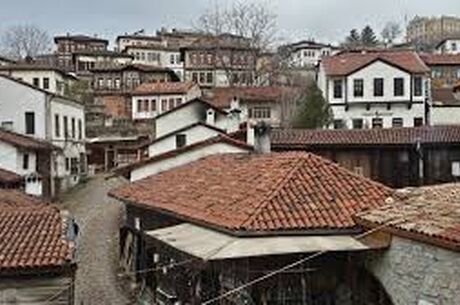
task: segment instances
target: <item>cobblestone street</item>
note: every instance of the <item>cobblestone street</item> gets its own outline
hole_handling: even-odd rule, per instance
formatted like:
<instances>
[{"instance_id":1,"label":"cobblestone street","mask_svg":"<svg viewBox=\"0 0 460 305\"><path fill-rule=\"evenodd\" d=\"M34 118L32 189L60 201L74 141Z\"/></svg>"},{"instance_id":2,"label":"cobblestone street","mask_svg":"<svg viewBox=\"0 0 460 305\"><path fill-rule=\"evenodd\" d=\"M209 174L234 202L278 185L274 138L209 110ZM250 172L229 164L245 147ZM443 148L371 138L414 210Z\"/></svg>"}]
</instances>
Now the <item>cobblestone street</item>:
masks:
<instances>
[{"instance_id":1,"label":"cobblestone street","mask_svg":"<svg viewBox=\"0 0 460 305\"><path fill-rule=\"evenodd\" d=\"M118 242L119 224L123 216L124 210L122 204L106 195L107 191L123 183L121 179L116 179L105 180L103 176L97 176L66 194L61 198L63 207L69 211L75 218L80 227L79 237L78 266L76 274L76 285L75 289L76 305L92 305L100 304L121 305L132 304L130 297L124 290L117 276L118 266Z\"/></svg>"}]
</instances>

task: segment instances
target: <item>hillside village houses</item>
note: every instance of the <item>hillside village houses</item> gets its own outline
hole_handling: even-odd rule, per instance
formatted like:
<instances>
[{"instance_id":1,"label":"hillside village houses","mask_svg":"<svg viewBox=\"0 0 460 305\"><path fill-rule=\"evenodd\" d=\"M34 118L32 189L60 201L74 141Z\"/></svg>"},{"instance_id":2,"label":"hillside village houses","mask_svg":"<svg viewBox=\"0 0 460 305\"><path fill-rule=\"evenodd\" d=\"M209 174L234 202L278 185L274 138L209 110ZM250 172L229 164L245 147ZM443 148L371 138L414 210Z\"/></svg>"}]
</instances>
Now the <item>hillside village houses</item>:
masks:
<instances>
[{"instance_id":1,"label":"hillside village houses","mask_svg":"<svg viewBox=\"0 0 460 305\"><path fill-rule=\"evenodd\" d=\"M314 68L318 65L322 58L334 55L340 51L338 47L328 44L319 43L311 40L304 40L285 46L288 49L290 57L289 59L290 63L293 67L302 68Z\"/></svg>"},{"instance_id":2,"label":"hillside village houses","mask_svg":"<svg viewBox=\"0 0 460 305\"><path fill-rule=\"evenodd\" d=\"M77 184L86 173L85 124L84 106L77 101L49 92L8 76L0 75L0 123L2 128L29 137L48 142L59 149L48 152L47 156L39 156L38 161L33 161L33 155L30 155L30 165L26 161L28 154L22 154L23 162L23 168L35 165L44 173L43 189L41 194L45 197L53 197L63 191ZM21 172L16 172L21 175Z\"/></svg>"},{"instance_id":3,"label":"hillside village houses","mask_svg":"<svg viewBox=\"0 0 460 305\"><path fill-rule=\"evenodd\" d=\"M334 56L325 58L320 65L318 76L318 84L326 100L330 105L333 113L334 121L331 128L351 128L355 129L368 128L411 127L428 124L428 101L430 88L429 75L429 69L414 51L385 50L364 50L355 52L344 52Z\"/></svg>"}]
</instances>

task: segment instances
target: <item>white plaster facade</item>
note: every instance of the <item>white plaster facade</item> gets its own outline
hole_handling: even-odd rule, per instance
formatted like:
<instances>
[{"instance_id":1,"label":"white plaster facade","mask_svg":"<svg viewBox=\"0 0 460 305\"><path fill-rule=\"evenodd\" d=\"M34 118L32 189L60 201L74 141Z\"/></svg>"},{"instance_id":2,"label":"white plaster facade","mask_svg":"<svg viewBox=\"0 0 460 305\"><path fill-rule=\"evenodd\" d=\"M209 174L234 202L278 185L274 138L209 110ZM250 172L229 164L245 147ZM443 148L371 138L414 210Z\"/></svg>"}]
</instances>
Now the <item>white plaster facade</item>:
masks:
<instances>
[{"instance_id":1,"label":"white plaster facade","mask_svg":"<svg viewBox=\"0 0 460 305\"><path fill-rule=\"evenodd\" d=\"M74 101L54 95L7 77L0 77L0 125L20 134L47 141L56 146L61 147L62 151L52 153L50 166L51 180L51 191L53 195L77 183L82 175L86 173L85 131L84 106ZM33 118L27 125L27 115ZM65 121L67 122L66 127L63 126ZM64 134L67 129L67 138ZM26 125L30 126L28 131ZM78 166L77 172L74 170Z\"/></svg>"},{"instance_id":2,"label":"white plaster facade","mask_svg":"<svg viewBox=\"0 0 460 305\"><path fill-rule=\"evenodd\" d=\"M189 91L184 93L178 94L151 94L143 95L133 94L132 99L132 120L148 119L152 119L160 114L170 110L182 104L201 96L201 92L200 88L195 84ZM146 103L149 106L145 107Z\"/></svg>"},{"instance_id":3,"label":"white plaster facade","mask_svg":"<svg viewBox=\"0 0 460 305\"><path fill-rule=\"evenodd\" d=\"M52 69L46 70L48 69L39 70L32 68L28 70L22 68L20 69L14 70L14 66L9 66L8 70L4 70L0 72L1 73L20 80L44 90L48 91L52 93L61 95L65 94L67 88L72 85L75 81L74 77L57 71Z\"/></svg>"},{"instance_id":4,"label":"white plaster facade","mask_svg":"<svg viewBox=\"0 0 460 305\"><path fill-rule=\"evenodd\" d=\"M416 75L412 74L380 60L378 60L346 76L328 76L321 65L318 77L318 85L332 109L334 120L340 120L343 127L348 128L353 128L353 120L362 120L364 128L373 126L372 119L382 120L383 128L393 127L393 118L399 127L414 127L414 122L426 124L426 105L430 83L427 75L422 74ZM380 97L374 95L374 79L383 79L383 93ZM400 79L403 83L403 94L396 96L394 90L395 79ZM354 89L355 81L362 81L362 94L355 95ZM340 82L340 95L334 88Z\"/></svg>"},{"instance_id":5,"label":"white plaster facade","mask_svg":"<svg viewBox=\"0 0 460 305\"><path fill-rule=\"evenodd\" d=\"M179 135L185 137L185 146L187 146L216 136L220 134L218 130L210 128L205 125L195 125L195 126L177 133L174 133L162 139L160 139L149 145L148 152L148 156L151 157L170 151L177 149L176 136Z\"/></svg>"},{"instance_id":6,"label":"white plaster facade","mask_svg":"<svg viewBox=\"0 0 460 305\"><path fill-rule=\"evenodd\" d=\"M460 105L454 106L432 106L430 110L430 121L432 126L441 125L456 125L460 124Z\"/></svg>"},{"instance_id":7,"label":"white plaster facade","mask_svg":"<svg viewBox=\"0 0 460 305\"><path fill-rule=\"evenodd\" d=\"M312 42L301 42L296 44L292 45L292 50L290 54L290 63L292 67L303 68L311 68L316 66L320 62L323 57L335 55L339 52L339 49L330 45L319 44Z\"/></svg>"},{"instance_id":8,"label":"white plaster facade","mask_svg":"<svg viewBox=\"0 0 460 305\"><path fill-rule=\"evenodd\" d=\"M460 38L456 38L458 39L447 39L437 46L436 51L436 53L441 54L460 54Z\"/></svg>"},{"instance_id":9,"label":"white plaster facade","mask_svg":"<svg viewBox=\"0 0 460 305\"><path fill-rule=\"evenodd\" d=\"M159 173L179 166L184 165L197 160L211 155L227 153L240 153L249 152L246 149L225 143L215 143L209 145L197 148L177 155L158 162L151 163L135 169L131 171L131 182L144 178L148 176L154 175Z\"/></svg>"}]
</instances>

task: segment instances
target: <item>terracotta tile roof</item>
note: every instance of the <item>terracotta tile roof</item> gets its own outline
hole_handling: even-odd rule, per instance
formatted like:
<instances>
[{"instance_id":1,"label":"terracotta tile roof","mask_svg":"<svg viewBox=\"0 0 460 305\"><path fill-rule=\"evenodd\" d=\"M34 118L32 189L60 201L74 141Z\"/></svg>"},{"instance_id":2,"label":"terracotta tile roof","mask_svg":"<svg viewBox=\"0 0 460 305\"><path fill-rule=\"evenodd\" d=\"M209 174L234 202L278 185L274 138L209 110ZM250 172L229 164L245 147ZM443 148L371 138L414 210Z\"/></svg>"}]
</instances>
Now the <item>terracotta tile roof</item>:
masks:
<instances>
[{"instance_id":1,"label":"terracotta tile roof","mask_svg":"<svg viewBox=\"0 0 460 305\"><path fill-rule=\"evenodd\" d=\"M460 99L457 99L454 94L453 88L433 88L432 91L432 97L433 105L434 107L438 106L449 105L460 105Z\"/></svg>"},{"instance_id":2,"label":"terracotta tile roof","mask_svg":"<svg viewBox=\"0 0 460 305\"><path fill-rule=\"evenodd\" d=\"M327 75L336 76L345 76L353 73L376 61L380 60L412 73L425 73L430 72L428 68L420 58L416 52L403 50L404 51L366 51L365 53L357 52L346 52L333 56L324 58L322 64Z\"/></svg>"},{"instance_id":3,"label":"terracotta tile roof","mask_svg":"<svg viewBox=\"0 0 460 305\"><path fill-rule=\"evenodd\" d=\"M387 200L388 204L373 210L360 213L356 216L357 222L365 226L372 227L384 224L390 224L385 230L394 234L451 249L460 251L460 183L424 187L418 188L410 188L401 190L396 193L393 199Z\"/></svg>"},{"instance_id":4,"label":"terracotta tile roof","mask_svg":"<svg viewBox=\"0 0 460 305\"><path fill-rule=\"evenodd\" d=\"M195 86L192 82L166 82L160 83L145 83L140 85L133 91L133 95L150 94L185 94L191 89Z\"/></svg>"},{"instance_id":5,"label":"terracotta tile roof","mask_svg":"<svg viewBox=\"0 0 460 305\"><path fill-rule=\"evenodd\" d=\"M426 54L426 53L420 55L421 59L429 66L436 65L459 65L460 67L460 54L455 55L453 54Z\"/></svg>"},{"instance_id":6,"label":"terracotta tile roof","mask_svg":"<svg viewBox=\"0 0 460 305\"><path fill-rule=\"evenodd\" d=\"M415 145L419 140L421 144L439 144L460 143L460 125L450 125L448 126L436 126L426 127L404 128L372 129L332 130L287 129L274 129L271 133L271 144L274 149L303 149L312 146L363 146L368 145L372 146L379 145Z\"/></svg>"},{"instance_id":7,"label":"terracotta tile roof","mask_svg":"<svg viewBox=\"0 0 460 305\"><path fill-rule=\"evenodd\" d=\"M0 141L8 143L14 146L26 149L35 150L57 150L58 148L47 141L41 140L20 134L0 128Z\"/></svg>"},{"instance_id":8,"label":"terracotta tile roof","mask_svg":"<svg viewBox=\"0 0 460 305\"><path fill-rule=\"evenodd\" d=\"M290 153L256 154L226 154L210 156L177 168L148 177L111 191L110 195L126 202L153 209L186 220L228 231L237 234L295 232L309 233L345 231L356 228L352 216L357 212L382 205L386 197L392 193L391 189L344 169L329 161L313 154L292 152Z\"/></svg>"},{"instance_id":9,"label":"terracotta tile roof","mask_svg":"<svg viewBox=\"0 0 460 305\"><path fill-rule=\"evenodd\" d=\"M237 140L222 133L223 134L189 145L170 151L137 162L121 167L115 169L114 171L116 174L123 175L143 166L149 164L151 164L165 160L196 149L208 146L213 144L220 143L224 143L242 148L248 150L252 150L253 148L244 142Z\"/></svg>"},{"instance_id":10,"label":"terracotta tile roof","mask_svg":"<svg viewBox=\"0 0 460 305\"><path fill-rule=\"evenodd\" d=\"M13 184L18 183L22 181L22 177L19 175L15 173L0 167L0 184Z\"/></svg>"},{"instance_id":11,"label":"terracotta tile roof","mask_svg":"<svg viewBox=\"0 0 460 305\"><path fill-rule=\"evenodd\" d=\"M285 95L295 94L300 89L292 87L228 87L226 88L215 88L211 90L207 93L206 98L215 105L220 108L229 108L232 100L234 97L238 97L242 102L280 102Z\"/></svg>"},{"instance_id":12,"label":"terracotta tile roof","mask_svg":"<svg viewBox=\"0 0 460 305\"><path fill-rule=\"evenodd\" d=\"M65 239L66 224L57 208L43 203L34 198L21 193L17 191L5 190L0 190L0 274L52 269L69 266L73 263L73 247L69 241Z\"/></svg>"},{"instance_id":13,"label":"terracotta tile roof","mask_svg":"<svg viewBox=\"0 0 460 305\"><path fill-rule=\"evenodd\" d=\"M124 71L125 70L136 70L144 72L163 72L174 73L171 69L163 67L146 65L140 64L128 64L124 65L114 65L95 67L90 71L99 72Z\"/></svg>"}]
</instances>

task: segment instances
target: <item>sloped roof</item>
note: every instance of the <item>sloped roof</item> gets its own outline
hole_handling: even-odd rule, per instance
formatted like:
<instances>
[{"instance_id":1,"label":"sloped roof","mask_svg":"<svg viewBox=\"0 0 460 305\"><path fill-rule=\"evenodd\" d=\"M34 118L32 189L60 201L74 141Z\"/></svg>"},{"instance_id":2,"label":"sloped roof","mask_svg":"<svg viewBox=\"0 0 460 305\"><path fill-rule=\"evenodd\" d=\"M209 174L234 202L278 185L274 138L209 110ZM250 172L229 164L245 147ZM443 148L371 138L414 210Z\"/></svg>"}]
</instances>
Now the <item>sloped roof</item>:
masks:
<instances>
[{"instance_id":1,"label":"sloped roof","mask_svg":"<svg viewBox=\"0 0 460 305\"><path fill-rule=\"evenodd\" d=\"M238 87L214 88L208 92L207 97L213 104L220 108L226 108L230 107L231 102L234 97L238 97L241 101L248 102L281 102L283 97L289 95L294 94L300 90L298 88L290 87L279 87L272 86L268 87Z\"/></svg>"},{"instance_id":2,"label":"sloped roof","mask_svg":"<svg viewBox=\"0 0 460 305\"><path fill-rule=\"evenodd\" d=\"M59 149L59 148L44 140L41 140L10 131L0 128L0 141L8 143L16 147L33 150L55 150Z\"/></svg>"},{"instance_id":3,"label":"sloped roof","mask_svg":"<svg viewBox=\"0 0 460 305\"><path fill-rule=\"evenodd\" d=\"M226 154L210 156L177 168L139 180L111 191L110 195L123 201L173 215L182 219L238 234L251 234L293 232L309 233L345 231L356 228L352 216L365 209L381 206L392 192L390 188L353 173L323 158L312 154L291 152L291 153L255 154Z\"/></svg>"},{"instance_id":4,"label":"sloped roof","mask_svg":"<svg viewBox=\"0 0 460 305\"><path fill-rule=\"evenodd\" d=\"M56 207L48 205L33 197L24 194L18 191L6 190L0 190L0 273L23 272L45 270L69 266L73 263L73 247L69 241L65 239L66 224L59 211Z\"/></svg>"},{"instance_id":5,"label":"sloped roof","mask_svg":"<svg viewBox=\"0 0 460 305\"><path fill-rule=\"evenodd\" d=\"M155 83L144 83L140 85L133 91L133 95L150 94L185 94L196 85L191 82L157 82Z\"/></svg>"},{"instance_id":6,"label":"sloped roof","mask_svg":"<svg viewBox=\"0 0 460 305\"><path fill-rule=\"evenodd\" d=\"M448 184L415 188L411 188L398 191L391 203L375 209L358 214L356 217L357 222L367 227L372 227L387 223L391 224L385 230L400 236L452 249L456 251L460 251L460 183Z\"/></svg>"},{"instance_id":7,"label":"sloped roof","mask_svg":"<svg viewBox=\"0 0 460 305\"><path fill-rule=\"evenodd\" d=\"M437 144L460 143L460 125L451 125L447 126L440 126L404 128L370 129L332 130L288 129L276 129L271 131L271 143L273 148L288 149L300 149L307 148L311 146L342 146L391 145L415 145L419 140L421 144Z\"/></svg>"},{"instance_id":8,"label":"sloped roof","mask_svg":"<svg viewBox=\"0 0 460 305\"><path fill-rule=\"evenodd\" d=\"M106 44L110 43L109 42L108 40L81 34L77 34L75 35L67 35L55 36L54 38L54 42L56 43L60 40L71 40L81 42L100 42Z\"/></svg>"},{"instance_id":9,"label":"sloped roof","mask_svg":"<svg viewBox=\"0 0 460 305\"><path fill-rule=\"evenodd\" d=\"M196 149L201 148L218 143L225 143L234 146L249 150L252 150L252 147L248 145L244 142L234 139L222 133L215 137L209 138L202 141L198 142L170 151L161 154L121 167L115 169L114 172L117 174L124 174L148 164L151 164L165 160Z\"/></svg>"},{"instance_id":10,"label":"sloped roof","mask_svg":"<svg viewBox=\"0 0 460 305\"><path fill-rule=\"evenodd\" d=\"M460 54L428 54L427 53L420 55L420 56L425 63L425 64L429 66L436 65L459 65L460 67Z\"/></svg>"},{"instance_id":11,"label":"sloped roof","mask_svg":"<svg viewBox=\"0 0 460 305\"><path fill-rule=\"evenodd\" d=\"M432 97L433 105L434 107L439 106L456 105L460 105L460 100L455 97L454 93L453 88L433 88L432 91Z\"/></svg>"},{"instance_id":12,"label":"sloped roof","mask_svg":"<svg viewBox=\"0 0 460 305\"><path fill-rule=\"evenodd\" d=\"M90 70L97 72L111 71L115 71L134 70L137 70L145 72L165 72L174 73L171 69L164 67L154 66L139 64L127 64L125 65L114 65L102 66L96 67Z\"/></svg>"},{"instance_id":13,"label":"sloped roof","mask_svg":"<svg viewBox=\"0 0 460 305\"><path fill-rule=\"evenodd\" d=\"M17 183L21 181L22 179L23 178L19 175L15 173L0 167L0 184L8 184Z\"/></svg>"},{"instance_id":14,"label":"sloped roof","mask_svg":"<svg viewBox=\"0 0 460 305\"><path fill-rule=\"evenodd\" d=\"M425 73L430 72L428 68L420 58L416 52L403 50L399 51L385 51L381 50L379 51L347 52L344 52L334 56L327 57L322 60L322 64L327 75L336 76L345 76L353 73L376 61L382 61L406 71L413 73Z\"/></svg>"}]
</instances>

